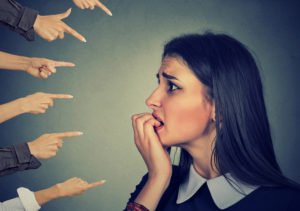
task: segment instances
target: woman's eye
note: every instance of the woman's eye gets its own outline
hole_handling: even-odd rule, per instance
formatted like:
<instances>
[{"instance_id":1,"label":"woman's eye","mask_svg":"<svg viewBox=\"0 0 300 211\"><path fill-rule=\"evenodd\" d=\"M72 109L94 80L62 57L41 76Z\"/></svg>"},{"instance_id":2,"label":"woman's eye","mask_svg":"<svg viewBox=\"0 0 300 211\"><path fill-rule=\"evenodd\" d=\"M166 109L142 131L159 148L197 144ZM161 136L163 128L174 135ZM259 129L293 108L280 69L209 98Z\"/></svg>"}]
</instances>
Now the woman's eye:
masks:
<instances>
[{"instance_id":1,"label":"woman's eye","mask_svg":"<svg viewBox=\"0 0 300 211\"><path fill-rule=\"evenodd\" d=\"M169 81L168 82L168 92L170 92L170 93L175 91L179 89L181 89L173 83Z\"/></svg>"}]
</instances>

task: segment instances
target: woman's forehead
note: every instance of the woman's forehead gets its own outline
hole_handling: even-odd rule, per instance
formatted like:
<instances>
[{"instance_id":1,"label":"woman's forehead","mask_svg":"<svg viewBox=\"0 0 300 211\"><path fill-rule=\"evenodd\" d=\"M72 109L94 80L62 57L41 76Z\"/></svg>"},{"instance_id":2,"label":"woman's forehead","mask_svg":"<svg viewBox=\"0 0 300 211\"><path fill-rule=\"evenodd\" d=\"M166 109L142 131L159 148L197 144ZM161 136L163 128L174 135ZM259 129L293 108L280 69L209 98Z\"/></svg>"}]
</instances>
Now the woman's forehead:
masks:
<instances>
[{"instance_id":1,"label":"woman's forehead","mask_svg":"<svg viewBox=\"0 0 300 211\"><path fill-rule=\"evenodd\" d=\"M186 63L181 57L177 56L171 56L173 57L167 56L162 60L161 65L159 69L158 73L160 76L163 72L169 75L170 75L174 76L178 78L182 77L186 77L188 75L194 75L193 71L191 70L190 69Z\"/></svg>"}]
</instances>

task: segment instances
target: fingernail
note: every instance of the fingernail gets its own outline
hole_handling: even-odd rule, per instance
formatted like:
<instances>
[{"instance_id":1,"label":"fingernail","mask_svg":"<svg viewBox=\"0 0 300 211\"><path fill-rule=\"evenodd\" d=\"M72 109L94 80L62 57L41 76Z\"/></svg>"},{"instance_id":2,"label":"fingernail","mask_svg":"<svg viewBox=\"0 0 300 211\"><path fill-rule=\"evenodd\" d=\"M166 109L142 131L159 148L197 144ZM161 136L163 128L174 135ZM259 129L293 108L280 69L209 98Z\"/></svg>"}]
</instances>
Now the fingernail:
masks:
<instances>
[{"instance_id":1,"label":"fingernail","mask_svg":"<svg viewBox=\"0 0 300 211\"><path fill-rule=\"evenodd\" d=\"M107 11L107 13L109 16L113 16L112 15L111 11Z\"/></svg>"},{"instance_id":2,"label":"fingernail","mask_svg":"<svg viewBox=\"0 0 300 211\"><path fill-rule=\"evenodd\" d=\"M73 97L75 96L71 95L66 96L70 99L75 98Z\"/></svg>"},{"instance_id":3,"label":"fingernail","mask_svg":"<svg viewBox=\"0 0 300 211\"><path fill-rule=\"evenodd\" d=\"M87 42L85 38L84 39L83 37L82 42L86 42L85 43Z\"/></svg>"},{"instance_id":4,"label":"fingernail","mask_svg":"<svg viewBox=\"0 0 300 211\"><path fill-rule=\"evenodd\" d=\"M80 135L83 135L83 132L79 132L76 134Z\"/></svg>"},{"instance_id":5,"label":"fingernail","mask_svg":"<svg viewBox=\"0 0 300 211\"><path fill-rule=\"evenodd\" d=\"M102 180L100 181L102 184L106 183L106 180Z\"/></svg>"}]
</instances>

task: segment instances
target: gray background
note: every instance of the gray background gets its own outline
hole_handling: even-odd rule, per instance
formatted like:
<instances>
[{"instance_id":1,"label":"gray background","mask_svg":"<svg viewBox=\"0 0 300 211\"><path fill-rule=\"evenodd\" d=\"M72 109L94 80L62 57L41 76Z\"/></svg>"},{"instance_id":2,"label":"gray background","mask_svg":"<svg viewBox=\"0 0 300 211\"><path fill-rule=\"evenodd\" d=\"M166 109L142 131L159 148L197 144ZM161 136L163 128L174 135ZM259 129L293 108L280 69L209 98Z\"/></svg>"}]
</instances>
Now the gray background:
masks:
<instances>
[{"instance_id":1,"label":"gray background","mask_svg":"<svg viewBox=\"0 0 300 211\"><path fill-rule=\"evenodd\" d=\"M43 162L43 166L36 170L22 172L0 178L0 199L4 200L16 196L16 187L23 186L36 190L47 187L70 177L77 176L90 181L106 178L107 182L103 187L89 191L82 196L54 201L45 206L43 210L70 210L74 211L91 210L121 210L125 205L130 193L146 170L143 162L134 146L130 117L132 114L147 111L144 101L154 88L156 84L155 74L159 67L163 44L172 37L185 33L210 31L228 33L247 45L254 51L261 67L267 106L273 134L275 148L279 162L286 175L300 182L300 171L298 167L300 160L300 144L297 131L299 127L299 110L300 104L298 91L299 87L300 45L300 7L298 1L282 1L251 0L246 1L220 0L102 0L113 11L113 17L109 17L99 10L83 11L75 7L71 1L53 0L23 0L22 4L39 10L41 14L53 14L62 12L73 6L72 14L65 22L81 33L87 38L87 43L82 43L69 36L64 39L49 43L37 37L35 42L28 42L22 37L1 26L0 31L0 50L16 54L72 61L78 66L71 69L62 68L54 75L47 80L39 80L22 73L0 71L0 104L39 91L55 93L69 93L75 96L74 100L64 101L56 101L54 108L49 109L45 115L23 115L0 125L0 133L1 147L32 140L44 133L72 130L82 130L85 136L68 140L55 158Z\"/></svg>"}]
</instances>

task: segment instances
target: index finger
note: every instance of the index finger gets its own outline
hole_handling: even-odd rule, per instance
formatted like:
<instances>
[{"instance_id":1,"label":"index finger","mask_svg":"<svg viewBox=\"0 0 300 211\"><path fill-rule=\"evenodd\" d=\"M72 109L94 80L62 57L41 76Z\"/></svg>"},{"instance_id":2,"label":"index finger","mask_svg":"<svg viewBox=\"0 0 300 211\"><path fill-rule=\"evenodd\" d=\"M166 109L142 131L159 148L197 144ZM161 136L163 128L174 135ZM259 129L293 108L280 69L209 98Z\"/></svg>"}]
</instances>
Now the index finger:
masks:
<instances>
[{"instance_id":1,"label":"index finger","mask_svg":"<svg viewBox=\"0 0 300 211\"><path fill-rule=\"evenodd\" d=\"M73 67L76 65L74 63L62 61L55 61L54 64L55 67Z\"/></svg>"},{"instance_id":2,"label":"index finger","mask_svg":"<svg viewBox=\"0 0 300 211\"><path fill-rule=\"evenodd\" d=\"M61 138L74 137L83 135L83 133L79 131L67 131L69 132L56 133L52 134L58 137L59 138Z\"/></svg>"},{"instance_id":3,"label":"index finger","mask_svg":"<svg viewBox=\"0 0 300 211\"><path fill-rule=\"evenodd\" d=\"M103 10L104 12L110 16L112 16L112 12L103 4L99 1L96 1L96 6L97 6Z\"/></svg>"},{"instance_id":4,"label":"index finger","mask_svg":"<svg viewBox=\"0 0 300 211\"><path fill-rule=\"evenodd\" d=\"M65 32L69 33L71 35L83 42L86 42L86 40L83 36L73 29L66 24L62 25L64 26Z\"/></svg>"},{"instance_id":5,"label":"index finger","mask_svg":"<svg viewBox=\"0 0 300 211\"><path fill-rule=\"evenodd\" d=\"M72 95L68 94L49 94L50 98L55 99L71 99L74 97Z\"/></svg>"},{"instance_id":6,"label":"index finger","mask_svg":"<svg viewBox=\"0 0 300 211\"><path fill-rule=\"evenodd\" d=\"M106 180L102 180L100 181L88 184L87 189L91 189L102 185L106 182Z\"/></svg>"}]
</instances>

